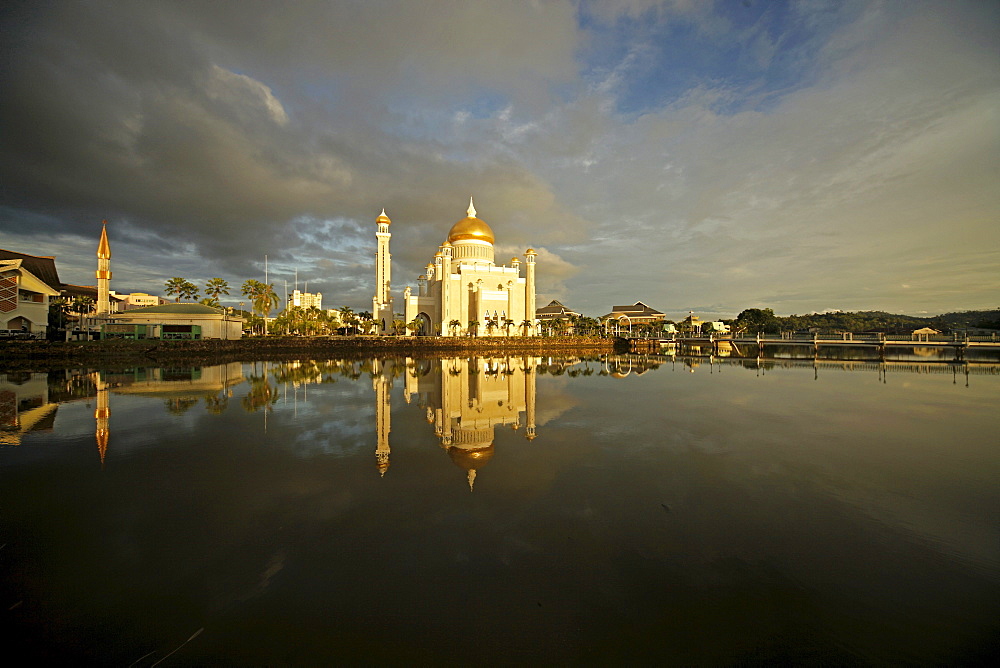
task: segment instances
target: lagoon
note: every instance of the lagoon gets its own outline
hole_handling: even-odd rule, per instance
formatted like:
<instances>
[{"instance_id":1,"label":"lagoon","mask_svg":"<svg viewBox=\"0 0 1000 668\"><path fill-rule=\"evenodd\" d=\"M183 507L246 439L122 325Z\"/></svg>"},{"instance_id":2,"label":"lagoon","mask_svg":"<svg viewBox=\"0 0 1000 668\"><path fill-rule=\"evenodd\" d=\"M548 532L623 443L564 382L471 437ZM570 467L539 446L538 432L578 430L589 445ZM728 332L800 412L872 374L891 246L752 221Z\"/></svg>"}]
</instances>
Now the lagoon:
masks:
<instances>
[{"instance_id":1,"label":"lagoon","mask_svg":"<svg viewBox=\"0 0 1000 668\"><path fill-rule=\"evenodd\" d=\"M0 374L0 478L2 594L11 638L31 658L104 665L311 665L334 662L544 664L629 662L686 665L805 663L930 665L993 662L1000 633L1000 443L1000 365L991 362L794 360L760 362L673 354L554 358L524 356L235 363L201 367L88 369Z\"/></svg>"}]
</instances>

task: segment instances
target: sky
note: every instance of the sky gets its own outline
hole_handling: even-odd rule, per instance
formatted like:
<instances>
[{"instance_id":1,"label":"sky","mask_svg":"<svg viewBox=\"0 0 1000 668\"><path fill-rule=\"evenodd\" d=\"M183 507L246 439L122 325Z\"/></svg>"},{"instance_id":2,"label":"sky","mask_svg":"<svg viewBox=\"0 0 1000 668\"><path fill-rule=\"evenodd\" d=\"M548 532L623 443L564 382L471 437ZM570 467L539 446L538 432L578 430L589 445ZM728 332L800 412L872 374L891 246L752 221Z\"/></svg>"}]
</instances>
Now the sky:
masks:
<instances>
[{"instance_id":1,"label":"sky","mask_svg":"<svg viewBox=\"0 0 1000 668\"><path fill-rule=\"evenodd\" d=\"M92 285L102 219L108 221L115 291L162 294L165 280L179 275L201 286L212 276L229 280L234 305L244 280L268 278L282 294L285 286L322 292L324 307L370 310L374 287L375 219L384 208L391 220L392 285L399 303L474 196L476 210L495 232L498 264L536 248L539 306L554 298L591 317L640 300L669 316L733 317L745 308L771 308L779 315L879 309L915 315L1000 307L1000 3L992 1L559 0L264 2L50 2L4 2L0 22L0 248L55 257L63 282Z\"/></svg>"}]
</instances>

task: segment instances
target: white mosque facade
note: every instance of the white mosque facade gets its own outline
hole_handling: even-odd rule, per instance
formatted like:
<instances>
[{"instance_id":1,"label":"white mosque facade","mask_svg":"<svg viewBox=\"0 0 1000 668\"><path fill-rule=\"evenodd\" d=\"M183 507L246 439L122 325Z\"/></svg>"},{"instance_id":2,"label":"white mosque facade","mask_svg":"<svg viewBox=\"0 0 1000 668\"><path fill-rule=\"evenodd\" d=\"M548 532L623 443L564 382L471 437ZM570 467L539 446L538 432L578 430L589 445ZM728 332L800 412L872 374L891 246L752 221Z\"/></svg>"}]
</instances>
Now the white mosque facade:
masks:
<instances>
[{"instance_id":1,"label":"white mosque facade","mask_svg":"<svg viewBox=\"0 0 1000 668\"><path fill-rule=\"evenodd\" d=\"M489 225L478 217L471 198L467 216L453 225L447 237L426 267L426 272L418 277L419 288L414 292L409 286L404 290L404 316L407 324L419 319L421 326L417 333L424 335L455 336L538 336L538 328L535 316L535 268L536 252L529 248L524 255L522 276L522 261L516 257L512 258L509 266L495 264L494 234ZM384 211L378 218L376 269L377 292L373 302L373 316L381 320L383 334L390 332L392 317L392 299L389 293L389 220Z\"/></svg>"}]
</instances>

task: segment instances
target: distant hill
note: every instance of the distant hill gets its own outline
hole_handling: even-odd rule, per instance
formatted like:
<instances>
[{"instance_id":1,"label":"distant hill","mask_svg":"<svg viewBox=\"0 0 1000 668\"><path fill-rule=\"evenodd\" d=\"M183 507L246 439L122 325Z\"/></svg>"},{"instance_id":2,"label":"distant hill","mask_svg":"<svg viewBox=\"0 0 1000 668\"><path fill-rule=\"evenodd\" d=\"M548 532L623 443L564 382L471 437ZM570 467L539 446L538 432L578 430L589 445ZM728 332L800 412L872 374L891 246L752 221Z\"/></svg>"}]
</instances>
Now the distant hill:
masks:
<instances>
[{"instance_id":1,"label":"distant hill","mask_svg":"<svg viewBox=\"0 0 1000 668\"><path fill-rule=\"evenodd\" d=\"M815 329L822 333L849 332L861 332L906 333L926 326L945 332L970 328L1000 329L1000 307L999 309L954 312L946 313L935 316L922 317L888 313L883 311L835 312L804 315L775 316L770 309L749 309L741 313L734 323L738 327L745 326L748 331L776 332Z\"/></svg>"}]
</instances>

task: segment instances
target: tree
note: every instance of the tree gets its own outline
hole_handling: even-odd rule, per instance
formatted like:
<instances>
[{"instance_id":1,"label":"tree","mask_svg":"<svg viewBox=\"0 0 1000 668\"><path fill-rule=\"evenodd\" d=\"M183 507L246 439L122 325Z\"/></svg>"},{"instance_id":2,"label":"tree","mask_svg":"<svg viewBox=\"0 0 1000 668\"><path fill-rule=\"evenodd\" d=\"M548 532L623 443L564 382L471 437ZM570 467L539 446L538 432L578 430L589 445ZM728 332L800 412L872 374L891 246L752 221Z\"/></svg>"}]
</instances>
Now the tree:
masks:
<instances>
[{"instance_id":1,"label":"tree","mask_svg":"<svg viewBox=\"0 0 1000 668\"><path fill-rule=\"evenodd\" d=\"M780 329L780 324L772 309L760 309L753 308L746 309L739 314L735 323L736 329L746 331L748 334L760 332L777 333Z\"/></svg>"},{"instance_id":2,"label":"tree","mask_svg":"<svg viewBox=\"0 0 1000 668\"><path fill-rule=\"evenodd\" d=\"M461 321L457 319L454 319L449 322L449 326L452 330L452 334L454 337L457 333L457 331L461 326Z\"/></svg>"},{"instance_id":3,"label":"tree","mask_svg":"<svg viewBox=\"0 0 1000 668\"><path fill-rule=\"evenodd\" d=\"M166 294L171 295L176 295L175 302L179 302L181 298L194 300L198 299L198 289L194 284L181 277L174 277L165 282Z\"/></svg>"},{"instance_id":4,"label":"tree","mask_svg":"<svg viewBox=\"0 0 1000 668\"><path fill-rule=\"evenodd\" d=\"M254 279L249 279L242 285L242 294L251 300L252 307L258 313L260 313L263 319L263 332L266 337L267 334L267 319L271 310L277 306L280 302L279 296L275 293L273 284L266 284Z\"/></svg>"},{"instance_id":5,"label":"tree","mask_svg":"<svg viewBox=\"0 0 1000 668\"><path fill-rule=\"evenodd\" d=\"M413 320L406 324L406 328L414 335L419 331L420 331L423 325L423 321L419 317L413 318Z\"/></svg>"},{"instance_id":6,"label":"tree","mask_svg":"<svg viewBox=\"0 0 1000 668\"><path fill-rule=\"evenodd\" d=\"M343 306L340 310L340 319L346 328L348 333L350 333L351 329L354 329L356 334L356 328L360 321L354 310L347 306Z\"/></svg>"},{"instance_id":7,"label":"tree","mask_svg":"<svg viewBox=\"0 0 1000 668\"><path fill-rule=\"evenodd\" d=\"M205 288L205 294L211 301L211 305L216 307L220 305L219 300L219 296L223 294L229 296L229 286L228 282L221 278L212 278L207 281Z\"/></svg>"}]
</instances>

